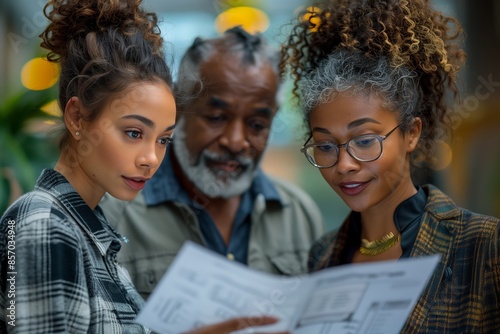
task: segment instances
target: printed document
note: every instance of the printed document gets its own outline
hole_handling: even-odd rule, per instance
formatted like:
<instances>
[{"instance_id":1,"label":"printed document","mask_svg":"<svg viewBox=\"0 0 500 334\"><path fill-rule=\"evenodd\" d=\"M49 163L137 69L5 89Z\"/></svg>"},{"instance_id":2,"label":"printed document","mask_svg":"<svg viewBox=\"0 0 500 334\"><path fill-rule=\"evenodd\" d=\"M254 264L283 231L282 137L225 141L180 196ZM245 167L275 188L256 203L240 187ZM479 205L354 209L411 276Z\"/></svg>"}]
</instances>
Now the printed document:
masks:
<instances>
[{"instance_id":1,"label":"printed document","mask_svg":"<svg viewBox=\"0 0 500 334\"><path fill-rule=\"evenodd\" d=\"M136 321L158 333L169 334L178 334L235 317L269 315L281 319L277 324L241 329L238 333L286 331L296 334L395 334L400 332L427 282L439 262L439 255L380 262L344 265L298 276L283 276L261 272L230 260L188 240L183 246L168 271L162 278L138 316Z\"/></svg>"}]
</instances>

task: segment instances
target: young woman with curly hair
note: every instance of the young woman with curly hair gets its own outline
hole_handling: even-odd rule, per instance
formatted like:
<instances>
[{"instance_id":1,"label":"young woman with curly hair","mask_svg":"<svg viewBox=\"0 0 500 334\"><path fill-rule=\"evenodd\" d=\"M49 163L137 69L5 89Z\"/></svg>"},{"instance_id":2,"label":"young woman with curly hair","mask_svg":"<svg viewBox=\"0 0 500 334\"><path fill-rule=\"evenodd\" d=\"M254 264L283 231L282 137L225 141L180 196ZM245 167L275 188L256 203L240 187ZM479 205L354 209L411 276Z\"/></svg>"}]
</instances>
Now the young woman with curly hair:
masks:
<instances>
[{"instance_id":1,"label":"young woman with curly hair","mask_svg":"<svg viewBox=\"0 0 500 334\"><path fill-rule=\"evenodd\" d=\"M376 261L441 254L441 260L404 327L402 333L491 333L500 331L500 287L499 220L458 207L447 195L431 184L415 185L411 177L412 162L416 159L420 162L433 160L433 147L448 133L449 103L458 98L457 75L467 56L460 46L463 31L458 21L433 9L429 0L327 0L316 4L300 14L283 49L282 71L289 69L294 82L294 93L299 100L310 135L301 150L311 164L319 169L324 179L349 207L352 211L338 230L324 236L311 248L309 266L311 271L350 263Z\"/></svg>"}]
</instances>

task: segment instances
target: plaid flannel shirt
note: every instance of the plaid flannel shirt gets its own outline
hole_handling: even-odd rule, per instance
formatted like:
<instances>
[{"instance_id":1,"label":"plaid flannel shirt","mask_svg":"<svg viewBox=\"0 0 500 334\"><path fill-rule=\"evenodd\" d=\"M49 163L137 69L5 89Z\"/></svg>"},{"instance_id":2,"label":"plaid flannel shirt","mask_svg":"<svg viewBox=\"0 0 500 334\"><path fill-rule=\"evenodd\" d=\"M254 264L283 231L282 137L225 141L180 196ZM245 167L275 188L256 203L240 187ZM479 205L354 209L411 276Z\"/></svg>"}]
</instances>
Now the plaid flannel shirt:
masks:
<instances>
[{"instance_id":1,"label":"plaid flannel shirt","mask_svg":"<svg viewBox=\"0 0 500 334\"><path fill-rule=\"evenodd\" d=\"M148 331L133 321L144 302L133 287L126 271L117 264L116 255L120 248L119 236L108 225L99 207L92 211L61 174L50 169L44 171L38 180L34 190L18 199L4 214L0 221L0 309L0 332L25 333L143 333Z\"/></svg>"},{"instance_id":2,"label":"plaid flannel shirt","mask_svg":"<svg viewBox=\"0 0 500 334\"><path fill-rule=\"evenodd\" d=\"M415 257L433 254L442 254L441 260L408 319L401 333L461 333L500 333L500 219L478 214L458 207L448 196L432 185L427 185L423 187L427 195L427 202L419 231L410 256ZM325 235L312 246L308 263L310 270L319 270L323 268L339 265L342 253L348 247L347 243L351 214L339 230Z\"/></svg>"}]
</instances>

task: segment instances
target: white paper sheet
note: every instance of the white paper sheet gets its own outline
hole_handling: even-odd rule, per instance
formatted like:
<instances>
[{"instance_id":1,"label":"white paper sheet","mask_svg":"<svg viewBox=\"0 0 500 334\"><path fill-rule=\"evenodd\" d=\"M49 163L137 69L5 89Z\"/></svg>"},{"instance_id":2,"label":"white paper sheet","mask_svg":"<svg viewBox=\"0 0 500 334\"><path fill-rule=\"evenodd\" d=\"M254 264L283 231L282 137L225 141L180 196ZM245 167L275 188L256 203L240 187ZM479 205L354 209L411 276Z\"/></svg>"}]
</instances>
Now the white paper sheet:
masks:
<instances>
[{"instance_id":1,"label":"white paper sheet","mask_svg":"<svg viewBox=\"0 0 500 334\"><path fill-rule=\"evenodd\" d=\"M188 241L184 245L171 266L151 295L136 320L156 332L166 334L177 334L234 317L268 315L279 317L280 323L268 326L257 326L238 332L247 334L256 331L288 331L298 334L384 334L399 333L439 260L438 255L392 261L344 265L301 276L280 276L257 271L232 261L203 247Z\"/></svg>"}]
</instances>

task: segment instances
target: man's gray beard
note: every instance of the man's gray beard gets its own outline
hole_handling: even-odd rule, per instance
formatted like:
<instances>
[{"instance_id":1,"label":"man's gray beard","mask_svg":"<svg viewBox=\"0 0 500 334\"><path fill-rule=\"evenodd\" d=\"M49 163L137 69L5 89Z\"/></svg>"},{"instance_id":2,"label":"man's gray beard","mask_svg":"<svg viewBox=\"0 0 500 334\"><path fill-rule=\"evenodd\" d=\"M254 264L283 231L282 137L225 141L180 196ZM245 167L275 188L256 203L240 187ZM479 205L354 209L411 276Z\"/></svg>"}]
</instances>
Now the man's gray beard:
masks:
<instances>
[{"instance_id":1,"label":"man's gray beard","mask_svg":"<svg viewBox=\"0 0 500 334\"><path fill-rule=\"evenodd\" d=\"M174 136L173 150L182 170L189 180L204 194L210 198L218 198L216 197L229 198L241 195L249 188L257 172L258 165L251 158L239 158L244 166L244 170L238 176L231 176L226 172L222 171L216 174L206 165L207 157L211 160L217 159L220 155L208 151L204 149L201 154L197 163L196 159L190 156L185 140L186 136L184 132L184 119L180 119L177 123Z\"/></svg>"}]
</instances>

